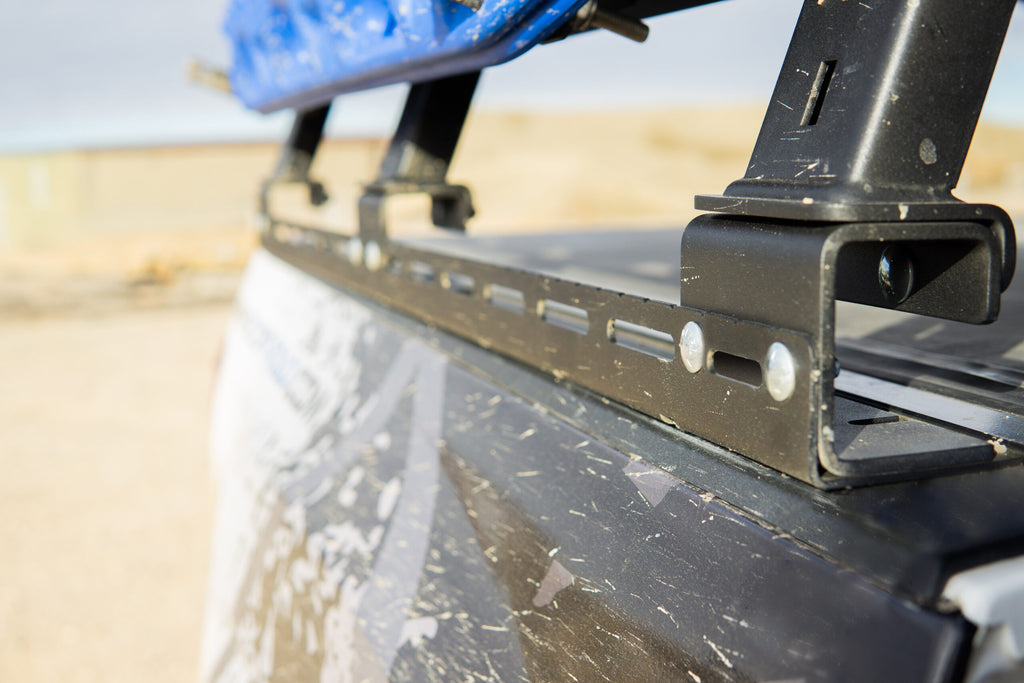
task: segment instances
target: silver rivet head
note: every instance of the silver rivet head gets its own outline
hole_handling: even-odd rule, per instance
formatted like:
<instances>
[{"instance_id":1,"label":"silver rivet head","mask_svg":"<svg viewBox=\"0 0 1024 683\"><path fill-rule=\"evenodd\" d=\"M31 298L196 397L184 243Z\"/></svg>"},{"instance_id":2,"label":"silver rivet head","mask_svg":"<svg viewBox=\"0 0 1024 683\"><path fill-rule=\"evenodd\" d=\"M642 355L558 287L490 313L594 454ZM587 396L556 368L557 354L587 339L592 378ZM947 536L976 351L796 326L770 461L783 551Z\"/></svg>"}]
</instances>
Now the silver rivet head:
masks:
<instances>
[{"instance_id":1,"label":"silver rivet head","mask_svg":"<svg viewBox=\"0 0 1024 683\"><path fill-rule=\"evenodd\" d=\"M370 241L365 246L363 253L363 259L367 268L372 271L378 271L384 264L384 255L379 245L374 241Z\"/></svg>"},{"instance_id":2,"label":"silver rivet head","mask_svg":"<svg viewBox=\"0 0 1024 683\"><path fill-rule=\"evenodd\" d=\"M690 321L684 327L682 331L679 346L682 361L689 372L696 373L703 369L706 355L706 347L703 332L699 324L694 321Z\"/></svg>"},{"instance_id":3,"label":"silver rivet head","mask_svg":"<svg viewBox=\"0 0 1024 683\"><path fill-rule=\"evenodd\" d=\"M780 342L775 342L770 345L765 362L765 379L768 390L773 399L780 402L788 399L794 393L796 381L796 367L794 359L788 348Z\"/></svg>"},{"instance_id":4,"label":"silver rivet head","mask_svg":"<svg viewBox=\"0 0 1024 683\"><path fill-rule=\"evenodd\" d=\"M896 246L889 246L884 249L880 258L878 272L878 280L884 297L890 305L897 305L903 303L913 292L915 281L915 272L914 263L906 249Z\"/></svg>"},{"instance_id":5,"label":"silver rivet head","mask_svg":"<svg viewBox=\"0 0 1024 683\"><path fill-rule=\"evenodd\" d=\"M354 265L359 265L363 259L363 245L361 240L357 237L352 237L345 245L345 255L348 261Z\"/></svg>"}]
</instances>

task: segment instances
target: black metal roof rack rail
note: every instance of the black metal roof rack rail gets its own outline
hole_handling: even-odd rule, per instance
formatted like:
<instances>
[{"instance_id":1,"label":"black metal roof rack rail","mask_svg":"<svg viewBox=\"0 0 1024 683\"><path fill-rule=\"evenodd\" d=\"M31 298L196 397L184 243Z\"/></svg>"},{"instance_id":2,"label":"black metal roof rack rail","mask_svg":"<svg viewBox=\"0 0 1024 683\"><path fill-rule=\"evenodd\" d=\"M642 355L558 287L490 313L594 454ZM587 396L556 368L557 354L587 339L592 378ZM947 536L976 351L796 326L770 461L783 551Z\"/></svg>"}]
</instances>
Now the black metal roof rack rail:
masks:
<instances>
[{"instance_id":1,"label":"black metal roof rack rail","mask_svg":"<svg viewBox=\"0 0 1024 683\"><path fill-rule=\"evenodd\" d=\"M836 488L940 474L1017 460L1024 441L1024 417L1010 414L959 419L959 406L918 395L891 382L845 371L839 378L835 355L835 300L974 323L992 322L1014 270L1016 247L1012 222L999 207L965 204L952 197L1016 0L931 0L861 3L806 0L746 174L719 196L698 196L697 209L713 212L693 220L681 234L680 304L665 303L391 240L382 211L389 195L416 191L431 196L434 224L462 231L473 210L468 188L446 183L447 170L476 86L478 72L412 85L404 113L376 179L359 201L359 233L347 236L300 226L275 217L266 195L273 182L307 182L313 204L324 200L323 188L307 175L326 119L327 106L300 113L278 169L262 193L266 248L318 275L609 398L818 487Z\"/></svg>"}]
</instances>

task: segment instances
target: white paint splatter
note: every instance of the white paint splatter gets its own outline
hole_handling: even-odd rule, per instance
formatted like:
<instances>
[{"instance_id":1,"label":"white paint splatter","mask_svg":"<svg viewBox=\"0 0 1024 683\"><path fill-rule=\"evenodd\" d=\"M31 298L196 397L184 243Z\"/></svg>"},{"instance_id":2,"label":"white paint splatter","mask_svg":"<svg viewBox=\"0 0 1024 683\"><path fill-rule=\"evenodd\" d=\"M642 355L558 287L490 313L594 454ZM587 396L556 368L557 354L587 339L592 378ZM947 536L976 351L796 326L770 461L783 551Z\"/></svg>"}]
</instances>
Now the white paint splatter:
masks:
<instances>
[{"instance_id":1,"label":"white paint splatter","mask_svg":"<svg viewBox=\"0 0 1024 683\"><path fill-rule=\"evenodd\" d=\"M304 558L297 558L292 563L289 569L289 579L294 589L297 593L303 593L307 585L317 578L317 568Z\"/></svg>"},{"instance_id":2,"label":"white paint splatter","mask_svg":"<svg viewBox=\"0 0 1024 683\"><path fill-rule=\"evenodd\" d=\"M723 615L723 619L731 623L736 624L744 628L749 628L750 626L746 620L742 619L738 619L729 615Z\"/></svg>"},{"instance_id":3,"label":"white paint splatter","mask_svg":"<svg viewBox=\"0 0 1024 683\"><path fill-rule=\"evenodd\" d=\"M306 620L306 654L312 656L316 654L319 648L319 645L315 627L312 620Z\"/></svg>"},{"instance_id":4,"label":"white paint splatter","mask_svg":"<svg viewBox=\"0 0 1024 683\"><path fill-rule=\"evenodd\" d=\"M391 445L391 435L387 432L378 432L372 439L372 444L375 450L380 451L385 451L389 449Z\"/></svg>"},{"instance_id":5,"label":"white paint splatter","mask_svg":"<svg viewBox=\"0 0 1024 683\"><path fill-rule=\"evenodd\" d=\"M924 138L919 145L919 156L922 162L926 165L931 165L937 162L937 148L934 142L931 138Z\"/></svg>"},{"instance_id":6,"label":"white paint splatter","mask_svg":"<svg viewBox=\"0 0 1024 683\"><path fill-rule=\"evenodd\" d=\"M633 483L646 501L654 508L661 503L668 491L672 488L674 483L671 477L661 470L647 466L638 461L632 461L622 470Z\"/></svg>"},{"instance_id":7,"label":"white paint splatter","mask_svg":"<svg viewBox=\"0 0 1024 683\"><path fill-rule=\"evenodd\" d=\"M357 496L356 489L366 475L363 467L358 465L352 468L337 495L338 502L344 507L349 508L355 503Z\"/></svg>"},{"instance_id":8,"label":"white paint splatter","mask_svg":"<svg viewBox=\"0 0 1024 683\"><path fill-rule=\"evenodd\" d=\"M721 648L705 636L703 638L723 663L730 669L734 668L732 661L727 657Z\"/></svg>"},{"instance_id":9,"label":"white paint splatter","mask_svg":"<svg viewBox=\"0 0 1024 683\"><path fill-rule=\"evenodd\" d=\"M320 681L341 681L350 679L350 671L354 656L357 651L356 633L357 629L356 613L368 584L361 585L350 575L345 580L341 588L341 599L337 605L327 610L324 619L324 657L321 668Z\"/></svg>"},{"instance_id":10,"label":"white paint splatter","mask_svg":"<svg viewBox=\"0 0 1024 683\"><path fill-rule=\"evenodd\" d=\"M383 488L378 499L377 508L377 513L378 519L383 520L387 519L393 511L401 491L401 482L399 478L395 477L390 480Z\"/></svg>"},{"instance_id":11,"label":"white paint splatter","mask_svg":"<svg viewBox=\"0 0 1024 683\"><path fill-rule=\"evenodd\" d=\"M547 573L541 582L540 586L532 602L535 607L542 607L551 603L558 592L566 588L574 583L574 576L558 561L554 559Z\"/></svg>"},{"instance_id":12,"label":"white paint splatter","mask_svg":"<svg viewBox=\"0 0 1024 683\"><path fill-rule=\"evenodd\" d=\"M415 647L425 640L430 639L436 636L438 628L438 623L435 617L418 617L420 618L407 619L402 628L399 647L407 643L411 644Z\"/></svg>"}]
</instances>

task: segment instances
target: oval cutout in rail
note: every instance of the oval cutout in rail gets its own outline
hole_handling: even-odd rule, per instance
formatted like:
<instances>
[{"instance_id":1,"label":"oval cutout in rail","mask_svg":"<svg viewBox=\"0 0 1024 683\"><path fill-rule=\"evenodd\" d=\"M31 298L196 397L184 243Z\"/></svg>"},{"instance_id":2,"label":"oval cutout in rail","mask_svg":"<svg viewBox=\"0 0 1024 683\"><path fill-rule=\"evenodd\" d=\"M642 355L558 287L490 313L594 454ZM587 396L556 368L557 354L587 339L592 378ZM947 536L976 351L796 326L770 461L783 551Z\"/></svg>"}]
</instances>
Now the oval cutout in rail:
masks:
<instances>
[{"instance_id":1,"label":"oval cutout in rail","mask_svg":"<svg viewBox=\"0 0 1024 683\"><path fill-rule=\"evenodd\" d=\"M717 351L712 354L712 360L710 368L711 372L719 376L757 388L761 386L763 380L761 364L757 361L721 351Z\"/></svg>"},{"instance_id":2,"label":"oval cutout in rail","mask_svg":"<svg viewBox=\"0 0 1024 683\"><path fill-rule=\"evenodd\" d=\"M538 302L537 308L538 316L545 322L554 326L583 335L587 334L589 330L589 317L587 311L581 308L550 299L544 299Z\"/></svg>"},{"instance_id":3,"label":"oval cutout in rail","mask_svg":"<svg viewBox=\"0 0 1024 683\"><path fill-rule=\"evenodd\" d=\"M453 271L442 272L441 279L441 284L444 288L456 293L468 296L473 294L475 286L475 279L471 276Z\"/></svg>"},{"instance_id":4,"label":"oval cutout in rail","mask_svg":"<svg viewBox=\"0 0 1024 683\"><path fill-rule=\"evenodd\" d=\"M422 261L414 261L409 264L408 273L410 279L422 283L429 284L435 282L435 270L433 266Z\"/></svg>"},{"instance_id":5,"label":"oval cutout in rail","mask_svg":"<svg viewBox=\"0 0 1024 683\"><path fill-rule=\"evenodd\" d=\"M675 343L671 334L641 325L618 319L614 319L609 322L608 333L609 340L616 345L651 356L663 361L672 361L675 356Z\"/></svg>"},{"instance_id":6,"label":"oval cutout in rail","mask_svg":"<svg viewBox=\"0 0 1024 683\"><path fill-rule=\"evenodd\" d=\"M502 285L492 283L485 286L485 299L493 306L497 308L518 314L523 314L525 310L525 298L522 291Z\"/></svg>"}]
</instances>

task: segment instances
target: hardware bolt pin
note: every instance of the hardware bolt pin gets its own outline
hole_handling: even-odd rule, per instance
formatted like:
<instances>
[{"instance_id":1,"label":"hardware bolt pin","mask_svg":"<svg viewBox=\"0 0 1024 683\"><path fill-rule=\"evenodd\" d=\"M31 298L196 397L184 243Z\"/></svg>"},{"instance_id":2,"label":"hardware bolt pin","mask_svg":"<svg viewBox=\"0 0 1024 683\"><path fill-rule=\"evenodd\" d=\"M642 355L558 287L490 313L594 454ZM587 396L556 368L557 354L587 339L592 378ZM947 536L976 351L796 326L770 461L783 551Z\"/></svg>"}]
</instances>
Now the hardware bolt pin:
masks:
<instances>
[{"instance_id":1,"label":"hardware bolt pin","mask_svg":"<svg viewBox=\"0 0 1024 683\"><path fill-rule=\"evenodd\" d=\"M370 271L377 271L384 265L385 257L378 243L374 241L370 241L365 246L363 253L363 259L366 266Z\"/></svg>"},{"instance_id":2,"label":"hardware bolt pin","mask_svg":"<svg viewBox=\"0 0 1024 683\"><path fill-rule=\"evenodd\" d=\"M348 261L354 265L359 265L363 259L363 246L361 240L357 237L352 237L345 243L345 255Z\"/></svg>"},{"instance_id":3,"label":"hardware bolt pin","mask_svg":"<svg viewBox=\"0 0 1024 683\"><path fill-rule=\"evenodd\" d=\"M906 250L897 246L889 246L884 249L880 258L878 270L878 281L887 302L891 305L897 305L904 302L913 292L915 274L914 264Z\"/></svg>"},{"instance_id":4,"label":"hardware bolt pin","mask_svg":"<svg viewBox=\"0 0 1024 683\"><path fill-rule=\"evenodd\" d=\"M777 401L784 401L792 395L795 389L796 377L796 368L794 359L788 348L780 342L775 342L770 345L765 362L765 380L770 395Z\"/></svg>"},{"instance_id":5,"label":"hardware bolt pin","mask_svg":"<svg viewBox=\"0 0 1024 683\"><path fill-rule=\"evenodd\" d=\"M694 321L690 321L683 328L681 335L679 346L682 361L690 373L696 373L703 369L705 361L706 349L703 332L699 324Z\"/></svg>"}]
</instances>

